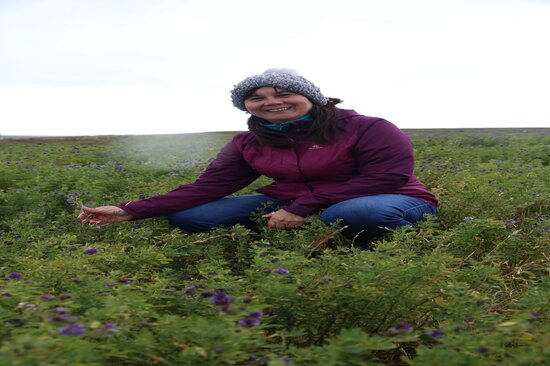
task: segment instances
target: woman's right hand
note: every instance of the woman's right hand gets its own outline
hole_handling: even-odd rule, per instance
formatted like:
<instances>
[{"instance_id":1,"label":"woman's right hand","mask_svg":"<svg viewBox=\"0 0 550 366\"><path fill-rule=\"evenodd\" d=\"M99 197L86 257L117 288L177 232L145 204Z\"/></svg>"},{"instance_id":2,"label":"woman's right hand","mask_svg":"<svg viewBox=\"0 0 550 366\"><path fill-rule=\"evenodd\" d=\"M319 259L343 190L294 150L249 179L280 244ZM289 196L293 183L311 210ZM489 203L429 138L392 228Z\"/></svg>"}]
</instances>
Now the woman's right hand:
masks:
<instances>
[{"instance_id":1,"label":"woman's right hand","mask_svg":"<svg viewBox=\"0 0 550 366\"><path fill-rule=\"evenodd\" d=\"M133 217L120 208L116 206L103 206L95 208L89 208L82 205L80 208L82 212L79 214L78 219L83 222L92 224L97 225L104 225L131 220Z\"/></svg>"}]
</instances>

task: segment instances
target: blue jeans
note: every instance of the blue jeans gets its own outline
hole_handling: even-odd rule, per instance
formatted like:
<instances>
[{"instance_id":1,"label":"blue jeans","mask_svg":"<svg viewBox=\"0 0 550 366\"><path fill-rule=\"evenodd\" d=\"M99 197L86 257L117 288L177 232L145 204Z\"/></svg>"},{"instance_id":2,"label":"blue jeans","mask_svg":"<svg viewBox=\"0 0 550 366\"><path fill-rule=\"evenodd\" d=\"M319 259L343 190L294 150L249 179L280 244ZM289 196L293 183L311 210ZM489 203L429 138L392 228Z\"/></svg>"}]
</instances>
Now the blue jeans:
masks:
<instances>
[{"instance_id":1,"label":"blue jeans","mask_svg":"<svg viewBox=\"0 0 550 366\"><path fill-rule=\"evenodd\" d=\"M437 211L436 207L417 198L395 194L381 194L356 198L343 201L330 206L323 210L320 217L327 225L340 220L342 224L349 227L342 233L350 238L370 239L387 233L392 229L402 226L413 226L416 222L424 220L426 214L436 215ZM252 195L230 196L169 215L168 217L171 224L187 231L207 231L222 225L229 226L239 223L249 226L255 223L250 218L252 214L262 211L266 213L275 211L287 202L264 194L254 194Z\"/></svg>"}]
</instances>

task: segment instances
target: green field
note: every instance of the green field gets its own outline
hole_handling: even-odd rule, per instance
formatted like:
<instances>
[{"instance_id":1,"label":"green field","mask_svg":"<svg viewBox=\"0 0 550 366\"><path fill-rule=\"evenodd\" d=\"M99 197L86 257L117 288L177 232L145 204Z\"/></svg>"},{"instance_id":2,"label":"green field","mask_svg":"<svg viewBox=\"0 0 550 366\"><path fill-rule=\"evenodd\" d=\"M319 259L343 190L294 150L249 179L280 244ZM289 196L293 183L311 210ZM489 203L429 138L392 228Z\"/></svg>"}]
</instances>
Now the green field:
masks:
<instances>
[{"instance_id":1,"label":"green field","mask_svg":"<svg viewBox=\"0 0 550 366\"><path fill-rule=\"evenodd\" d=\"M315 216L309 217L303 230L279 231L266 228L260 217L255 231L238 225L205 233L187 233L171 227L163 217L103 227L88 226L76 221L79 204L98 206L160 194L194 179L235 132L142 136L104 136L53 138L4 137L0 142L0 365L465 365L547 365L550 361L550 166L550 129L453 129L407 130L413 140L417 161L415 175L439 197L441 213L411 231L398 230L362 249L340 235L338 226L327 227ZM240 193L249 193L269 181L263 177Z\"/></svg>"}]
</instances>

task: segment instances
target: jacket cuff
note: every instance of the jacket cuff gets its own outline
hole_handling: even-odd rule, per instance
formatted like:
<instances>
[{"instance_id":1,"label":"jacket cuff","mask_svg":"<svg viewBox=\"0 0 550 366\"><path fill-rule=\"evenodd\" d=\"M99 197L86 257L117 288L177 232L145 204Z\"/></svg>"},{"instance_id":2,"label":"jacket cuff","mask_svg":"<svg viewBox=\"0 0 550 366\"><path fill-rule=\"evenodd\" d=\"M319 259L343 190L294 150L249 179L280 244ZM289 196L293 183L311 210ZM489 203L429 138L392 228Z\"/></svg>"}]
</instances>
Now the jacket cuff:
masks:
<instances>
[{"instance_id":1,"label":"jacket cuff","mask_svg":"<svg viewBox=\"0 0 550 366\"><path fill-rule=\"evenodd\" d=\"M293 214L300 216L305 218L306 217L318 211L319 210L311 210L306 208L306 207L290 203L290 204L280 207L282 209Z\"/></svg>"}]
</instances>

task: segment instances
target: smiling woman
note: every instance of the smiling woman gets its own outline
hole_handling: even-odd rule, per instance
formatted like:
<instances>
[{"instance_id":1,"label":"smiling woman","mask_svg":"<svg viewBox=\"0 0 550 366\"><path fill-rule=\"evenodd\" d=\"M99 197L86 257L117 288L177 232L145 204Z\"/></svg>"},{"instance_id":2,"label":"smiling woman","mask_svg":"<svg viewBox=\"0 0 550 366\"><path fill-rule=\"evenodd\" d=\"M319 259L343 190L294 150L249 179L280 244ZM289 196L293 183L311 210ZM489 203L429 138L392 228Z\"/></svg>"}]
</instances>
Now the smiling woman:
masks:
<instances>
[{"instance_id":1,"label":"smiling woman","mask_svg":"<svg viewBox=\"0 0 550 366\"><path fill-rule=\"evenodd\" d=\"M238 223L250 226L257 225L250 217L256 210L263 209L270 213L263 215L268 227L276 229L297 229L305 225L307 217L319 212L321 218L327 225L339 222L348 227L342 233L361 242L382 235L399 226L411 226L424 219L426 214L435 214L437 202L433 194L424 187L413 174L414 162L412 145L409 138L391 123L381 118L363 116L354 111L336 108L341 99L325 97L317 86L305 78L287 70L271 70L249 77L237 84L231 92L232 105L251 114L248 120L249 131L237 134L222 149L216 158L194 183L183 185L168 193L138 201L123 202L117 206L107 206L96 208L82 207L81 221L96 224L106 224L135 219L166 215L173 225L188 231L206 231L221 225L233 225ZM229 196L250 184L262 175L272 178L273 182L257 190L258 194Z\"/></svg>"},{"instance_id":2,"label":"smiling woman","mask_svg":"<svg viewBox=\"0 0 550 366\"><path fill-rule=\"evenodd\" d=\"M245 106L248 111L259 118L263 119L272 123L279 123L297 119L307 114L312 109L312 104L305 96L273 87L263 87L253 91L250 96L245 99Z\"/></svg>"}]
</instances>

